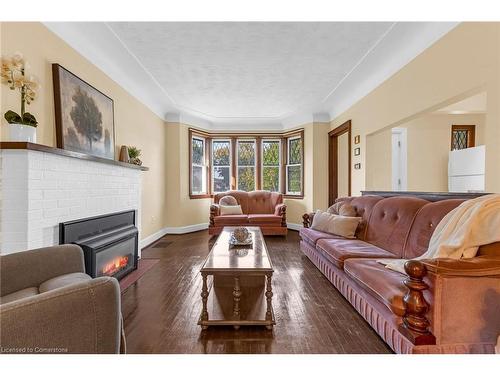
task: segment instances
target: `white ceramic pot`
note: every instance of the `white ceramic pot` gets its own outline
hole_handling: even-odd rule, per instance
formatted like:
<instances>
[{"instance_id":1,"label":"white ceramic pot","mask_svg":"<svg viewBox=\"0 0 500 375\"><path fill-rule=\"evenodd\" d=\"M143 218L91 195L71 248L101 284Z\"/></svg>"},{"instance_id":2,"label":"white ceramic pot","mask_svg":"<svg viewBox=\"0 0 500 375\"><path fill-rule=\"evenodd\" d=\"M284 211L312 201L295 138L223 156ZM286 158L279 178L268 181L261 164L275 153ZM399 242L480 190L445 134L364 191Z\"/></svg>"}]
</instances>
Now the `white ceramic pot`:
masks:
<instances>
[{"instance_id":1,"label":"white ceramic pot","mask_svg":"<svg viewBox=\"0 0 500 375\"><path fill-rule=\"evenodd\" d=\"M27 142L36 143L36 128L31 126L26 125L14 124L10 124L10 140L17 142Z\"/></svg>"}]
</instances>

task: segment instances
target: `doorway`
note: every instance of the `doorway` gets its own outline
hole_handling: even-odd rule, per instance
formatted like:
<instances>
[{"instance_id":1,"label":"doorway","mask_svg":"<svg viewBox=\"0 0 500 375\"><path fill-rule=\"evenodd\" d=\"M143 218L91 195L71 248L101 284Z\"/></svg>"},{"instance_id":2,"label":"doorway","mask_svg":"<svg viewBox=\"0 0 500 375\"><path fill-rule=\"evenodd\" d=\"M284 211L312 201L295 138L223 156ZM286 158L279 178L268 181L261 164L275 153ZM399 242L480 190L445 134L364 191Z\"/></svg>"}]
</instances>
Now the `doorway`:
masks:
<instances>
[{"instance_id":1,"label":"doorway","mask_svg":"<svg viewBox=\"0 0 500 375\"><path fill-rule=\"evenodd\" d=\"M391 140L392 147L392 191L407 191L407 128L392 128L392 142Z\"/></svg>"},{"instance_id":2,"label":"doorway","mask_svg":"<svg viewBox=\"0 0 500 375\"><path fill-rule=\"evenodd\" d=\"M351 122L350 120L329 132L329 205L332 205L339 196L351 196Z\"/></svg>"}]
</instances>

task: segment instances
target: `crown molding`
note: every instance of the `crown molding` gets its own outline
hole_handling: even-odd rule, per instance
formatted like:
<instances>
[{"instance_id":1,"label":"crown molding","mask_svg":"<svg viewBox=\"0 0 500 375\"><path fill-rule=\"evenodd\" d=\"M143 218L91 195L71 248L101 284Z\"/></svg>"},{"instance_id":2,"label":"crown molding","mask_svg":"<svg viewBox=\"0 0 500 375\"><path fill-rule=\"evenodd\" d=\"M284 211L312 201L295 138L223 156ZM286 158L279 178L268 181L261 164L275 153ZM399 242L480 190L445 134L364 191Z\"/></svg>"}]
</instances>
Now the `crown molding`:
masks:
<instances>
[{"instance_id":1,"label":"crown molding","mask_svg":"<svg viewBox=\"0 0 500 375\"><path fill-rule=\"evenodd\" d=\"M154 113L167 122L181 122L209 130L224 130L281 131L293 128L307 123L328 122L342 113L377 87L452 29L459 24L455 22L411 22L395 23L363 57L332 91L318 105L300 109L296 112L285 116L273 118L228 118L214 117L176 105L165 90L105 22L45 22L44 25L146 106Z\"/></svg>"}]
</instances>

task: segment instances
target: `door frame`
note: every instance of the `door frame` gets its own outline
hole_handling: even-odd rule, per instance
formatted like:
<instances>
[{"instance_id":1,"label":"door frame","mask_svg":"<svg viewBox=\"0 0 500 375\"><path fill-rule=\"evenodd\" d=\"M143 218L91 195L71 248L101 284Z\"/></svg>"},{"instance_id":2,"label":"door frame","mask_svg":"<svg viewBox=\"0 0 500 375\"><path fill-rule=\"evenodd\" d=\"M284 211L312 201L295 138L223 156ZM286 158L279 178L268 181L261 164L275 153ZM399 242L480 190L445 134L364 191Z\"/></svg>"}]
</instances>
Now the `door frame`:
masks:
<instances>
[{"instance_id":1,"label":"door frame","mask_svg":"<svg viewBox=\"0 0 500 375\"><path fill-rule=\"evenodd\" d=\"M348 195L351 195L351 151L351 121L350 119L328 133L329 139L329 143L328 152L329 156L328 169L328 174L329 196L328 194L329 205L332 205L338 197L338 171L337 167L338 163L338 137L346 133L348 134Z\"/></svg>"}]
</instances>

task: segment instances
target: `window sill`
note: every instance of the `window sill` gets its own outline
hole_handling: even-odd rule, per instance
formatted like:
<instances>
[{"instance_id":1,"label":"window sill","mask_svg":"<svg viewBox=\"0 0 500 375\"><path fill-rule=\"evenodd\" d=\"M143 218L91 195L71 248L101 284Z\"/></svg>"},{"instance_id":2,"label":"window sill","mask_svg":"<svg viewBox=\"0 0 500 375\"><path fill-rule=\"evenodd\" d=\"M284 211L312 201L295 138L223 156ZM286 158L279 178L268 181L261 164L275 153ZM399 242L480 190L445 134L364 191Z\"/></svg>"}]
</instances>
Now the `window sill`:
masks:
<instances>
[{"instance_id":1,"label":"window sill","mask_svg":"<svg viewBox=\"0 0 500 375\"><path fill-rule=\"evenodd\" d=\"M191 194L189 195L190 199L203 199L212 198L212 195L208 194L197 194L195 195Z\"/></svg>"},{"instance_id":2,"label":"window sill","mask_svg":"<svg viewBox=\"0 0 500 375\"><path fill-rule=\"evenodd\" d=\"M303 194L297 195L288 194L284 194L283 197L283 199L303 199L304 197L304 195Z\"/></svg>"}]
</instances>

